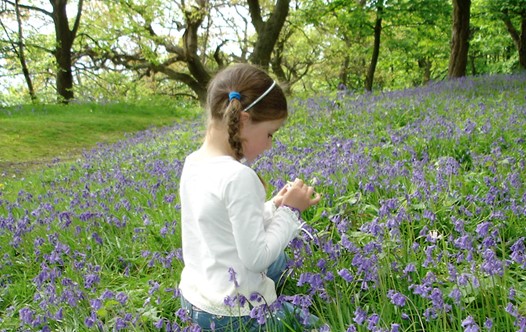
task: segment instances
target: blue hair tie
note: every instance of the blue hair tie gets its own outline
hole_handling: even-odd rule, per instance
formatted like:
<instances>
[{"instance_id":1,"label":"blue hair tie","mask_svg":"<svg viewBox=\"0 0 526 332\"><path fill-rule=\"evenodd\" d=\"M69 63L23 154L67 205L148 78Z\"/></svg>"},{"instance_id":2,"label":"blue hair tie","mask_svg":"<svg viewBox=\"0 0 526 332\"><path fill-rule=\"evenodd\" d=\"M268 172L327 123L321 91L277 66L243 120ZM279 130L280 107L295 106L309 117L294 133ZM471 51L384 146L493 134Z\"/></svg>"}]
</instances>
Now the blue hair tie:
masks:
<instances>
[{"instance_id":1,"label":"blue hair tie","mask_svg":"<svg viewBox=\"0 0 526 332\"><path fill-rule=\"evenodd\" d=\"M239 92L233 91L229 93L229 101L231 101L233 99L241 100L241 96Z\"/></svg>"}]
</instances>

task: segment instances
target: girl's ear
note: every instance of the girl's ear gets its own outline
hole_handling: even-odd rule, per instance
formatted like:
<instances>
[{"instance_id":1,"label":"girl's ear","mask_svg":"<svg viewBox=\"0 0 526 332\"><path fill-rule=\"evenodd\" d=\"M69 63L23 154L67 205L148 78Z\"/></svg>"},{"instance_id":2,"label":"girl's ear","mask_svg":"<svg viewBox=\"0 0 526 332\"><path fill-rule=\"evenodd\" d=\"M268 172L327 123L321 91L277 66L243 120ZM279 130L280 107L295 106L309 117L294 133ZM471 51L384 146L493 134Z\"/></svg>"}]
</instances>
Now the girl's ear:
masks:
<instances>
[{"instance_id":1,"label":"girl's ear","mask_svg":"<svg viewBox=\"0 0 526 332\"><path fill-rule=\"evenodd\" d=\"M240 122L243 124L250 120L250 114L247 112L241 111L240 114Z\"/></svg>"}]
</instances>

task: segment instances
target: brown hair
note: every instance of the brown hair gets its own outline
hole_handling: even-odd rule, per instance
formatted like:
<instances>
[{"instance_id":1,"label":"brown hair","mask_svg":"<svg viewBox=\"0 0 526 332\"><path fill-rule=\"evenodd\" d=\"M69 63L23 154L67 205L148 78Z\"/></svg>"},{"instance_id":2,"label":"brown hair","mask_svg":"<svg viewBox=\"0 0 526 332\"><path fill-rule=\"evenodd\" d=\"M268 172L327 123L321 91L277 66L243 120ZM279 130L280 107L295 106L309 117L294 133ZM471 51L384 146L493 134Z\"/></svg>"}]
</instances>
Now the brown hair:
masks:
<instances>
[{"instance_id":1,"label":"brown hair","mask_svg":"<svg viewBox=\"0 0 526 332\"><path fill-rule=\"evenodd\" d=\"M238 160L243 157L242 142L239 134L241 126L240 118L241 112L254 101L267 91L272 85L274 81L265 71L253 65L247 64L237 64L228 67L218 72L214 78L209 82L206 108L209 116L209 121L223 121L227 125L229 138L228 141ZM286 98L281 88L276 84L262 99L246 111L249 113L251 121L258 122L277 120L286 118L288 115ZM229 99L229 92L238 92L240 95L240 99L235 98Z\"/></svg>"}]
</instances>

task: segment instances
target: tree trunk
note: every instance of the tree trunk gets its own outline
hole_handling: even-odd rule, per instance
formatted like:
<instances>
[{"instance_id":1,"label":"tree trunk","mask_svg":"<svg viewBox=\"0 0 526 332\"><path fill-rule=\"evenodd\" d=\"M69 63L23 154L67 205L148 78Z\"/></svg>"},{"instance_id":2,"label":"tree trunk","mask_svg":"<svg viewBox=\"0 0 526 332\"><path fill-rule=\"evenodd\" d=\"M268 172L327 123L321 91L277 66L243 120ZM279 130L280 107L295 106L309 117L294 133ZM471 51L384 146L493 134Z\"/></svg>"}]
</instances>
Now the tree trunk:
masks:
<instances>
[{"instance_id":1,"label":"tree trunk","mask_svg":"<svg viewBox=\"0 0 526 332\"><path fill-rule=\"evenodd\" d=\"M272 72L276 75L278 82L288 82L287 77L282 67L283 53L285 46L285 40L280 40L277 44L274 52L274 56L271 60L271 64ZM290 92L290 87L289 83L284 85L281 85L286 95L290 95L291 91Z\"/></svg>"},{"instance_id":2,"label":"tree trunk","mask_svg":"<svg viewBox=\"0 0 526 332\"><path fill-rule=\"evenodd\" d=\"M198 52L199 43L198 38L198 30L206 16L208 4L208 0L197 0L198 7L188 6L185 9L185 17L186 27L183 36L183 41L185 57L188 70L195 79L198 84L191 88L197 93L199 101L203 106L206 101L206 89L211 77L199 57Z\"/></svg>"},{"instance_id":3,"label":"tree trunk","mask_svg":"<svg viewBox=\"0 0 526 332\"><path fill-rule=\"evenodd\" d=\"M503 19L507 29L511 36L517 48L519 57L519 64L522 70L526 70L526 12L521 15L521 31L519 32L514 26L510 18L506 12L504 12Z\"/></svg>"},{"instance_id":4,"label":"tree trunk","mask_svg":"<svg viewBox=\"0 0 526 332\"><path fill-rule=\"evenodd\" d=\"M431 78L431 74L432 62L426 57L418 60L418 64L421 69L423 70L422 83L423 85L427 85L430 82Z\"/></svg>"},{"instance_id":5,"label":"tree trunk","mask_svg":"<svg viewBox=\"0 0 526 332\"><path fill-rule=\"evenodd\" d=\"M520 65L523 70L526 70L526 16L524 15L523 14L521 21L521 28L520 43L518 51L519 53L519 61Z\"/></svg>"},{"instance_id":6,"label":"tree trunk","mask_svg":"<svg viewBox=\"0 0 526 332\"><path fill-rule=\"evenodd\" d=\"M277 0L272 13L267 22L263 21L261 13L261 8L258 0L248 0L249 10L253 25L257 33L257 38L253 52L249 58L250 62L259 66L265 69L269 69L269 64L271 60L271 55L289 12L289 8L290 0Z\"/></svg>"},{"instance_id":7,"label":"tree trunk","mask_svg":"<svg viewBox=\"0 0 526 332\"><path fill-rule=\"evenodd\" d=\"M377 9L376 20L374 30L374 43L372 56L370 64L367 73L365 84L365 89L368 91L372 91L374 76L379 56L381 35L382 27L383 5L383 0L380 0L377 5Z\"/></svg>"},{"instance_id":8,"label":"tree trunk","mask_svg":"<svg viewBox=\"0 0 526 332\"><path fill-rule=\"evenodd\" d=\"M66 104L74 98L73 86L72 63L72 53L71 49L78 29L82 7L83 0L79 0L78 10L77 15L73 29L70 30L66 8L67 0L49 0L53 8L52 17L54 22L56 47L54 55L57 63L56 84L59 101Z\"/></svg>"},{"instance_id":9,"label":"tree trunk","mask_svg":"<svg viewBox=\"0 0 526 332\"><path fill-rule=\"evenodd\" d=\"M348 83L350 61L351 61L349 53L348 49L349 50L352 48L351 41L347 34L342 35L342 39L345 43L346 47L346 50L344 55L343 60L340 66L339 75L338 73L339 81L338 85L340 89L342 86L346 89L349 88Z\"/></svg>"},{"instance_id":10,"label":"tree trunk","mask_svg":"<svg viewBox=\"0 0 526 332\"><path fill-rule=\"evenodd\" d=\"M344 87L346 90L348 87L348 80L349 72L350 56L346 53L342 62L338 76L339 76L339 85L338 83L339 88Z\"/></svg>"},{"instance_id":11,"label":"tree trunk","mask_svg":"<svg viewBox=\"0 0 526 332\"><path fill-rule=\"evenodd\" d=\"M451 50L449 62L448 73L448 78L456 78L465 76L467 67L470 29L470 14L471 0L453 0L453 18L452 31Z\"/></svg>"},{"instance_id":12,"label":"tree trunk","mask_svg":"<svg viewBox=\"0 0 526 332\"><path fill-rule=\"evenodd\" d=\"M34 102L37 100L36 96L29 71L26 61L24 48L23 33L21 16L20 12L19 1L17 0L15 2L15 8L17 20L18 28L18 54L19 60L21 64L23 73L28 89L29 94L32 102Z\"/></svg>"},{"instance_id":13,"label":"tree trunk","mask_svg":"<svg viewBox=\"0 0 526 332\"><path fill-rule=\"evenodd\" d=\"M470 60L469 62L471 66L471 75L473 76L477 75L476 61L476 57L475 55L471 55L469 58Z\"/></svg>"}]
</instances>

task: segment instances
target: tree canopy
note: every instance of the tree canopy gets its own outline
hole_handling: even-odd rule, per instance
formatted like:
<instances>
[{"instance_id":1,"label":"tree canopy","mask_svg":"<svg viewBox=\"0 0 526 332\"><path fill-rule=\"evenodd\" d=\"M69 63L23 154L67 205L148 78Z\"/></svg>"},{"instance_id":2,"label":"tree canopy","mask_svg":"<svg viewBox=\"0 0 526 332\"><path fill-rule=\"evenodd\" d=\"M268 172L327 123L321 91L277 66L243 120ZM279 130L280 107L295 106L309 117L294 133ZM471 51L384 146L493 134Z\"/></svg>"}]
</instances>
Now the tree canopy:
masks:
<instances>
[{"instance_id":1,"label":"tree canopy","mask_svg":"<svg viewBox=\"0 0 526 332\"><path fill-rule=\"evenodd\" d=\"M0 105L36 101L50 102L57 98L61 101L139 98L154 94L193 99L204 102L208 82L217 70L235 62L250 62L268 69L290 93L305 93L342 88L359 91L403 88L449 78L487 73L506 73L526 68L526 0L369 0L278 0L274 1L144 0L89 1L75 0L0 0Z\"/></svg>"}]
</instances>

